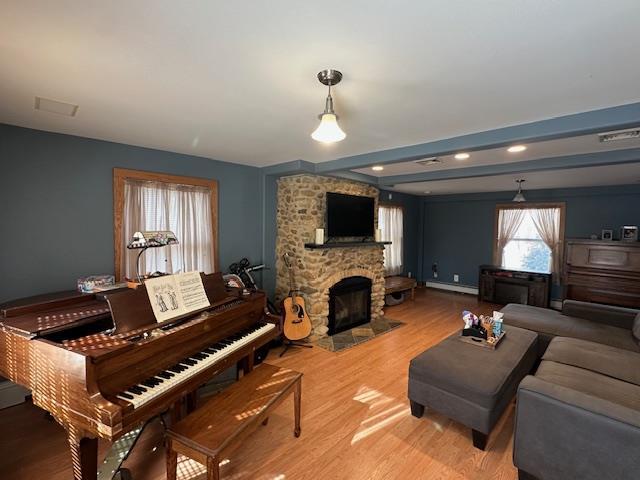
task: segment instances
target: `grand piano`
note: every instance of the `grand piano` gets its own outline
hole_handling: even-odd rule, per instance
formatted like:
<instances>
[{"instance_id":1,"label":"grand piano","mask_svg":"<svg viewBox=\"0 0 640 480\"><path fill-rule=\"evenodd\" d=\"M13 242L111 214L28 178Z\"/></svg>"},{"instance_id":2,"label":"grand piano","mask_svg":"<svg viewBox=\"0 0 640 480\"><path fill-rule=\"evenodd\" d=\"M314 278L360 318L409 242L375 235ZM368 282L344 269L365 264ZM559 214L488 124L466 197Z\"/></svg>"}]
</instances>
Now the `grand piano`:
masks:
<instances>
[{"instance_id":1,"label":"grand piano","mask_svg":"<svg viewBox=\"0 0 640 480\"><path fill-rule=\"evenodd\" d=\"M210 307L183 317L157 324L144 287L107 294L81 294L74 292L41 296L0 306L0 375L31 390L33 403L50 413L66 430L75 480L94 480L98 478L97 438L114 442L152 418L180 405L182 401L217 374L237 364L246 372L253 369L254 351L279 336L278 318L266 313L266 295L259 291L244 296L240 290L226 290L220 273L202 276Z\"/></svg>"}]
</instances>

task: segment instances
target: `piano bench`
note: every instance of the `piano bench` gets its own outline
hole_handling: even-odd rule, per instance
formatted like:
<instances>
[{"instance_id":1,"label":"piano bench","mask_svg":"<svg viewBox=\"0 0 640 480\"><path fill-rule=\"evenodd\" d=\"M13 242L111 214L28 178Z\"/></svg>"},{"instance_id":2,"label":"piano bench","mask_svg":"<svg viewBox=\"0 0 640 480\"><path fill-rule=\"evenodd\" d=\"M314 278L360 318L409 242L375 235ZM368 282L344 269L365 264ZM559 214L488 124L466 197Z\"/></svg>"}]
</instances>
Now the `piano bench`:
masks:
<instances>
[{"instance_id":1,"label":"piano bench","mask_svg":"<svg viewBox=\"0 0 640 480\"><path fill-rule=\"evenodd\" d=\"M263 363L227 389L209 400L202 406L167 430L167 480L177 480L177 457L179 453L207 467L207 480L219 480L219 462L261 425L266 425L271 411L275 408L292 392L294 393L294 413L295 421L294 436L299 437L300 433L301 373L292 370Z\"/></svg>"}]
</instances>

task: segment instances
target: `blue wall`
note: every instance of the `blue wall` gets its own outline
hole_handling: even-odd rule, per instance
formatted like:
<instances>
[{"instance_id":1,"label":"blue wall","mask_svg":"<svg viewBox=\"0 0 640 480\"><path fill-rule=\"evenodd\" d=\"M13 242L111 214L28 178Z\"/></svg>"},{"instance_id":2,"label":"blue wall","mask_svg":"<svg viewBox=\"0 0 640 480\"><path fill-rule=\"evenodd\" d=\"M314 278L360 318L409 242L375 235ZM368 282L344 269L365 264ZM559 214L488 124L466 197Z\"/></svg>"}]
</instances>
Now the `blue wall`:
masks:
<instances>
[{"instance_id":1,"label":"blue wall","mask_svg":"<svg viewBox=\"0 0 640 480\"><path fill-rule=\"evenodd\" d=\"M495 207L496 203L510 202L513 197L513 192L457 195L423 198L422 280L453 283L453 274L460 275L460 285L477 286L479 264L492 264ZM621 225L640 225L640 185L529 191L524 192L528 201L566 201L566 217L565 238L588 238L593 234L600 235L602 229L612 229L616 239ZM433 263L438 263L438 279L433 278L431 267Z\"/></svg>"},{"instance_id":2,"label":"blue wall","mask_svg":"<svg viewBox=\"0 0 640 480\"><path fill-rule=\"evenodd\" d=\"M113 239L112 170L117 167L215 179L219 181L219 259L221 269L226 270L229 264L244 256L260 262L262 253L262 226L260 169L217 161L204 158L28 129L0 124L0 302L20 297L59 290L73 289L77 278L89 274L114 273Z\"/></svg>"}]
</instances>

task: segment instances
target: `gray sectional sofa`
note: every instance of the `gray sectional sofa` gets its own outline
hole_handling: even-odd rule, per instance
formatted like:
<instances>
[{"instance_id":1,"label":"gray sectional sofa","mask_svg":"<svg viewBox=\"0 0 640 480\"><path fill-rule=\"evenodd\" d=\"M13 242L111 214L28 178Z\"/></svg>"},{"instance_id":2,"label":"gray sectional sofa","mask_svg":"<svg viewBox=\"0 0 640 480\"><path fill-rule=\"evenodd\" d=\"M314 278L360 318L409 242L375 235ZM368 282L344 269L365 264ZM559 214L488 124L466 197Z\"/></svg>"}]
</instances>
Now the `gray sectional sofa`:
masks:
<instances>
[{"instance_id":1,"label":"gray sectional sofa","mask_svg":"<svg viewBox=\"0 0 640 480\"><path fill-rule=\"evenodd\" d=\"M585 480L607 479L618 480L640 478L640 312L635 310L573 301L564 301L562 312L512 304L508 305L502 310L506 324L534 331L539 333L541 362L535 373L524 378L518 387L514 445L514 461L521 479L560 480L576 479Z\"/></svg>"}]
</instances>

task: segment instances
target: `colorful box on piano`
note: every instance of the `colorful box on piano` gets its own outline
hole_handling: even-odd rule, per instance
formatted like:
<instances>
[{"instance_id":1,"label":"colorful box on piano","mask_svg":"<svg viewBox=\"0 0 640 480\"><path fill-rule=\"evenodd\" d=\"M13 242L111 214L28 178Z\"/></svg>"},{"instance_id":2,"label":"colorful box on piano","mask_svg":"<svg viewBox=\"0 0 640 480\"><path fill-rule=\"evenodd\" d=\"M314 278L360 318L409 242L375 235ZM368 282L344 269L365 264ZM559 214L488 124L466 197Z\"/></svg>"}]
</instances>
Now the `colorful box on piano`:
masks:
<instances>
[{"instance_id":1,"label":"colorful box on piano","mask_svg":"<svg viewBox=\"0 0 640 480\"><path fill-rule=\"evenodd\" d=\"M112 275L94 275L92 276L84 277L77 279L77 287L78 291L85 293L92 293L106 288L115 285L115 277Z\"/></svg>"}]
</instances>

